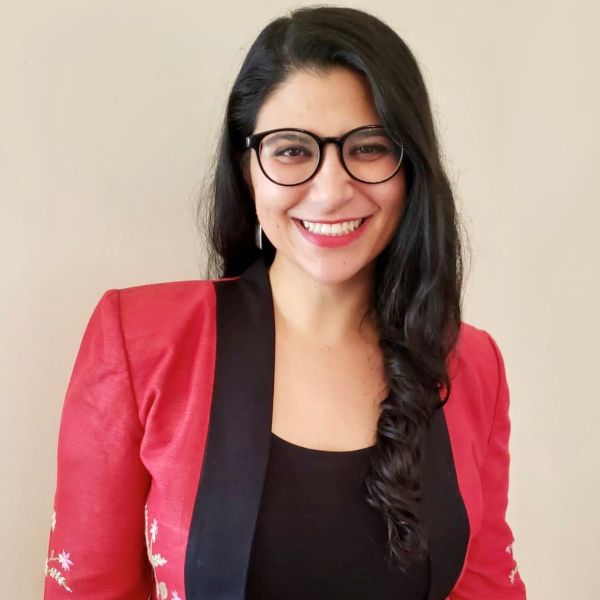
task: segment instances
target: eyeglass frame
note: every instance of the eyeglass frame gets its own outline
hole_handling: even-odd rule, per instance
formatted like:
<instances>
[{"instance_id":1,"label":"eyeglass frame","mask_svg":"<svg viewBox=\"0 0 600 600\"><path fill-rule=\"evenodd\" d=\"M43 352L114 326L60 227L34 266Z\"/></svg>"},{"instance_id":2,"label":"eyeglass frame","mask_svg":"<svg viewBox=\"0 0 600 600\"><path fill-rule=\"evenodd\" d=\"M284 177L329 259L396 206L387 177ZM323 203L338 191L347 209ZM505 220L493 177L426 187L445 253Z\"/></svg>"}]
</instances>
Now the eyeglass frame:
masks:
<instances>
[{"instance_id":1,"label":"eyeglass frame","mask_svg":"<svg viewBox=\"0 0 600 600\"><path fill-rule=\"evenodd\" d=\"M311 131L299 128L288 127L278 128L256 133L246 136L245 141L245 148L250 150L254 149L256 154L259 165L265 177L274 183L281 186L290 187L304 184L315 176L320 169L323 163L323 149L326 144L331 143L337 145L340 161L344 169L353 179L365 184L377 184L385 182L389 180L397 174L402 165L404 154L404 147L402 142L399 142L400 150L400 158L397 166L393 173L388 177L382 180L374 182L362 180L351 173L346 164L343 155L343 145L345 141L349 136L357 131L365 129L383 129L385 132L385 127L378 125L367 125L354 128L339 137L335 137L331 136L321 137ZM315 140L319 149L319 156L316 168L310 176L301 182L290 184L286 184L276 181L268 175L262 164L260 156L260 145L262 141L266 136L281 131L293 131L307 134ZM387 135L394 144L398 144L386 131Z\"/></svg>"}]
</instances>

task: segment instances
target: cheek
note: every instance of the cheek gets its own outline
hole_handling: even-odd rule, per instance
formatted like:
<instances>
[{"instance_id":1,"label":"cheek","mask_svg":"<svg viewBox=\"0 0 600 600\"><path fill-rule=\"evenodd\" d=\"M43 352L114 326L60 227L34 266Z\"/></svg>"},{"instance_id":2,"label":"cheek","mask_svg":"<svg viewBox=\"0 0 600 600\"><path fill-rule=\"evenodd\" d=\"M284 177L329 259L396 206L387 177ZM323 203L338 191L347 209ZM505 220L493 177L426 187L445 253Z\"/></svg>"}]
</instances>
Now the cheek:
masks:
<instances>
[{"instance_id":1,"label":"cheek","mask_svg":"<svg viewBox=\"0 0 600 600\"><path fill-rule=\"evenodd\" d=\"M279 204L281 204L276 184L274 184L265 177L261 171L255 156L253 154L250 165L250 174L256 211L261 220L277 209Z\"/></svg>"},{"instance_id":2,"label":"cheek","mask_svg":"<svg viewBox=\"0 0 600 600\"><path fill-rule=\"evenodd\" d=\"M288 213L301 199L298 193L291 189L282 188L268 181L264 181L254 187L254 193L255 209L259 220L267 234L271 233L274 234L283 227L293 224L291 218Z\"/></svg>"},{"instance_id":3,"label":"cheek","mask_svg":"<svg viewBox=\"0 0 600 600\"><path fill-rule=\"evenodd\" d=\"M276 184L267 179L262 173L257 165L252 165L251 169L252 185L256 212L264 227L268 227L268 222L280 219L289 218L285 213L302 200L303 193L300 189L289 187L283 187Z\"/></svg>"},{"instance_id":4,"label":"cheek","mask_svg":"<svg viewBox=\"0 0 600 600\"><path fill-rule=\"evenodd\" d=\"M406 191L404 177L402 177L389 181L389 185L381 189L378 198L381 209L392 219L396 222L400 220L404 212L406 197Z\"/></svg>"}]
</instances>

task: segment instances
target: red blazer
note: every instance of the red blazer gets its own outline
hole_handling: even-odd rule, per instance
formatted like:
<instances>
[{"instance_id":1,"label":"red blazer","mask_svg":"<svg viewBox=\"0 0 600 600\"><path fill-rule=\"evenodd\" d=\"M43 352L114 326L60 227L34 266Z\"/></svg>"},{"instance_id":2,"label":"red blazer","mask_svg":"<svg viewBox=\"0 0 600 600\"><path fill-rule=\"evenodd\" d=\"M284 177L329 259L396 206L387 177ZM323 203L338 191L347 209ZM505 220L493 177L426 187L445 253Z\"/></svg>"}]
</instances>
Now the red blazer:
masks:
<instances>
[{"instance_id":1,"label":"red blazer","mask_svg":"<svg viewBox=\"0 0 600 600\"><path fill-rule=\"evenodd\" d=\"M241 277L147 285L106 292L94 310L82 340L65 399L59 435L57 485L46 567L45 599L126 600L242 600L269 449L272 409L275 335L271 289L265 264L259 258ZM457 347L449 360L453 391L447 404L434 415L426 443L423 462L423 518L430 545L431 575L429 600L522 600L526 593L512 553L513 536L505 518L509 472L509 396L501 354L490 335L463 322ZM462 516L450 523L438 516L449 510Z\"/></svg>"}]
</instances>

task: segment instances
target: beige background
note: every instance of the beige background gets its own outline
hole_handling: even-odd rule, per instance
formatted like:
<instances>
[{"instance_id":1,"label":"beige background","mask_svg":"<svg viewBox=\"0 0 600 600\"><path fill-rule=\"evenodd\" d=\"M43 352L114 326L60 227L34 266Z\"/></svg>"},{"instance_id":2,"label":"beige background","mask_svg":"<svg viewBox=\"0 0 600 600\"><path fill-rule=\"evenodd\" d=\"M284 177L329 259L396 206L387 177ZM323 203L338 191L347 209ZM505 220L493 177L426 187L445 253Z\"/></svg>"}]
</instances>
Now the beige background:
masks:
<instances>
[{"instance_id":1,"label":"beige background","mask_svg":"<svg viewBox=\"0 0 600 600\"><path fill-rule=\"evenodd\" d=\"M2 274L0 286L0 450L2 470L0 498L0 598L40 598L55 479L55 449L61 405L85 323L103 290L149 282L194 278L202 274L203 251L194 222L194 203L222 114L225 95L249 43L267 21L283 12L284 3L144 2L140 0L4 2L0 8L0 231ZM504 353L512 396L512 472L509 517L516 535L515 553L532 599L599 598L600 407L597 381L600 331L598 305L600 116L598 5L593 2L374 1L348 4L369 9L397 29L418 56L431 92L448 165L473 248L464 319L492 332Z\"/></svg>"}]
</instances>

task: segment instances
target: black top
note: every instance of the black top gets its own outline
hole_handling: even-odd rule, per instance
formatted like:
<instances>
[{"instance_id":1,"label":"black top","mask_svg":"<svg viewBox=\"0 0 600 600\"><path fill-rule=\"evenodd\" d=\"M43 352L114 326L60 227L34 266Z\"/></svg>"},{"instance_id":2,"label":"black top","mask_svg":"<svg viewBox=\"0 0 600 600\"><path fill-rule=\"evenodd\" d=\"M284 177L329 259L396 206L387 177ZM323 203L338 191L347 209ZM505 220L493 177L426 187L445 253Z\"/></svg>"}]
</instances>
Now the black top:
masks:
<instances>
[{"instance_id":1,"label":"black top","mask_svg":"<svg viewBox=\"0 0 600 600\"><path fill-rule=\"evenodd\" d=\"M365 501L364 481L372 447L341 452L310 449L296 445L271 434L271 447L260 509L254 535L246 588L246 600L387 600L426 600L429 586L429 559L413 564L404 573L385 564L386 532L384 518Z\"/></svg>"}]
</instances>

